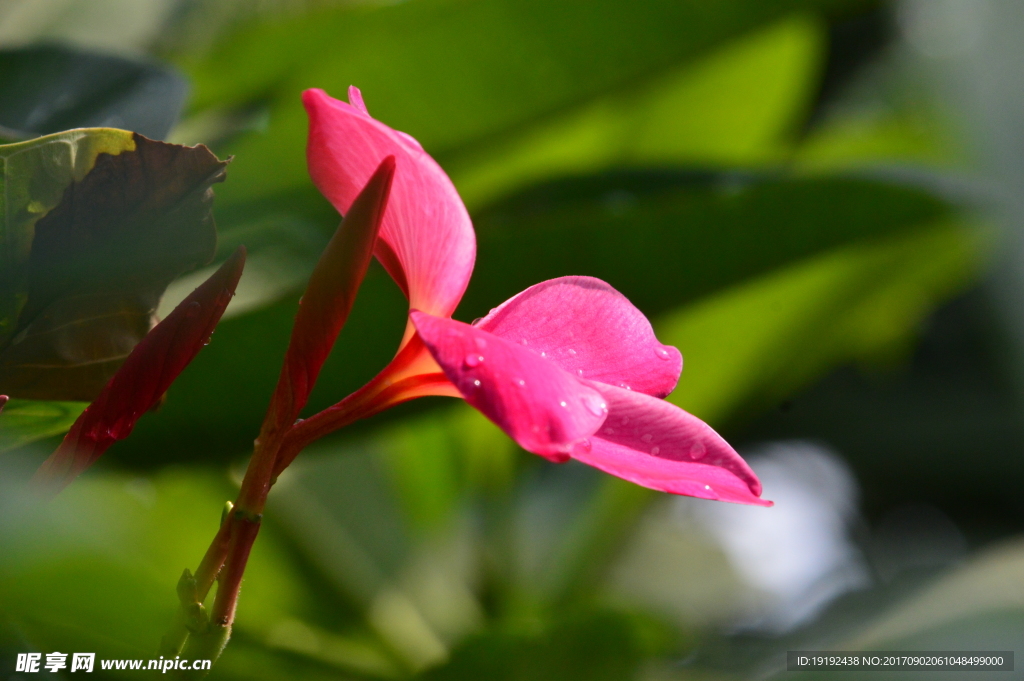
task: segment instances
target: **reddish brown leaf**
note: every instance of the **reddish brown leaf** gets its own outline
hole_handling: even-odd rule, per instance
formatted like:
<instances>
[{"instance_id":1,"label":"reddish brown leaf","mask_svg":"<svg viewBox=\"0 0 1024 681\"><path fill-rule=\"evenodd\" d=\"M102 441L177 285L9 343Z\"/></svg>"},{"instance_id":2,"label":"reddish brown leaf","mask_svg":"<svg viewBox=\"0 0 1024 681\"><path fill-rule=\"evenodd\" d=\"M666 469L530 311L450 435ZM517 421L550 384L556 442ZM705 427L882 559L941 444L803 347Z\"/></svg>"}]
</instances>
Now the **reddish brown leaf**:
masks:
<instances>
[{"instance_id":1,"label":"reddish brown leaf","mask_svg":"<svg viewBox=\"0 0 1024 681\"><path fill-rule=\"evenodd\" d=\"M189 296L184 300L137 345L94 402L77 419L59 447L43 464L35 475L34 481L56 492L68 484L91 464L113 443L128 436L139 418L156 403L180 373L207 343L232 296L244 266L245 250L241 248Z\"/></svg>"},{"instance_id":2,"label":"reddish brown leaf","mask_svg":"<svg viewBox=\"0 0 1024 681\"><path fill-rule=\"evenodd\" d=\"M30 258L27 300L10 341L0 349L0 389L14 397L57 400L92 400L154 323L153 313L168 283L182 273L209 262L215 253L216 233L212 216L212 184L223 180L225 164L204 147L186 147L153 141L135 134L135 149L114 155L100 153L91 171L80 181L68 186L60 203L36 223Z\"/></svg>"}]
</instances>

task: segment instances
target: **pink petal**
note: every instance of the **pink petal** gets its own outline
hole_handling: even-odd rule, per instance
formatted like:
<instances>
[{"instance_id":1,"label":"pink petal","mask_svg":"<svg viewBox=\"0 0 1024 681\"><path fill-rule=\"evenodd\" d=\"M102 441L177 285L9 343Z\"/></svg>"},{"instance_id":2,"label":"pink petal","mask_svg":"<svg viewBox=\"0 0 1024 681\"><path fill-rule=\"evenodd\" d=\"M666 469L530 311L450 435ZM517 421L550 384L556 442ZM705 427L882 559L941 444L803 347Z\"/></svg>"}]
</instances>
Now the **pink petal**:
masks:
<instances>
[{"instance_id":1,"label":"pink petal","mask_svg":"<svg viewBox=\"0 0 1024 681\"><path fill-rule=\"evenodd\" d=\"M657 339L648 320L627 298L603 281L590 277L573 276L549 280L530 287L496 308L475 326L544 356L573 375L660 397L667 395L675 388L682 370L682 356L675 347L662 345Z\"/></svg>"},{"instance_id":2,"label":"pink petal","mask_svg":"<svg viewBox=\"0 0 1024 681\"><path fill-rule=\"evenodd\" d=\"M582 383L572 375L521 346L464 323L413 311L410 316L418 334L446 375L468 402L493 421L525 449L557 461L566 461L573 445L594 434L606 416L607 408L600 392Z\"/></svg>"},{"instance_id":3,"label":"pink petal","mask_svg":"<svg viewBox=\"0 0 1024 681\"><path fill-rule=\"evenodd\" d=\"M71 482L116 441L128 437L140 417L157 403L176 378L208 342L234 292L243 269L246 255L244 247L240 247L220 268L186 298L138 343L122 365L96 398L77 419L56 451L40 466L33 479L36 484L48 487L55 493Z\"/></svg>"},{"instance_id":4,"label":"pink petal","mask_svg":"<svg viewBox=\"0 0 1024 681\"><path fill-rule=\"evenodd\" d=\"M342 214L346 214L357 194L383 159L391 154L396 160L396 174L375 254L406 294L412 308L447 317L454 311L468 283L475 259L476 243L470 218L451 181L437 163L411 138L369 117L358 90L352 87L350 94L352 105L333 99L321 90L308 90L302 95L310 120L307 158L310 175L318 188Z\"/></svg>"},{"instance_id":5,"label":"pink petal","mask_svg":"<svg viewBox=\"0 0 1024 681\"><path fill-rule=\"evenodd\" d=\"M709 426L694 416L663 400L636 392L591 382L607 399L609 414L598 433L572 451L572 458L643 486L662 491L701 498L767 506L772 503L761 499L761 485L754 473L732 447Z\"/></svg>"},{"instance_id":6,"label":"pink petal","mask_svg":"<svg viewBox=\"0 0 1024 681\"><path fill-rule=\"evenodd\" d=\"M388 200L395 169L394 157L385 158L355 200L319 259L300 302L281 374L263 427L283 430L291 426L306 403L323 365L347 319L370 262Z\"/></svg>"}]
</instances>

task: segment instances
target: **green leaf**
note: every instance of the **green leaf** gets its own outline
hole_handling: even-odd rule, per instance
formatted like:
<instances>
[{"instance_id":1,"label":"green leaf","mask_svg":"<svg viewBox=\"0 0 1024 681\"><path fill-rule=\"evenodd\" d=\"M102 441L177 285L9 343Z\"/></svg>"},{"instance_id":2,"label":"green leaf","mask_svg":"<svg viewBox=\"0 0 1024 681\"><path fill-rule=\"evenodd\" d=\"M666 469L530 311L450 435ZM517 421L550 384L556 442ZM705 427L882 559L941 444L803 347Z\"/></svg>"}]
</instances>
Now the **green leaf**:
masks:
<instances>
[{"instance_id":1,"label":"green leaf","mask_svg":"<svg viewBox=\"0 0 1024 681\"><path fill-rule=\"evenodd\" d=\"M414 136L443 163L455 154L510 141L534 125L566 125L577 115L590 122L601 117L602 98L618 93L611 115L620 119L630 111L629 97L651 100L637 107L649 119L641 148L657 150L657 136L677 107L710 88L717 93L750 84L749 76L727 67L720 84L712 67L709 82L680 84L680 65L729 39L802 11L830 10L857 4L856 0L788 0L770 3L746 0L709 3L692 0L658 0L640 4L619 0L544 2L540 0L421 0L412 3L320 9L285 20L250 23L222 42L209 55L181 62L196 84L193 111L243 111L262 103L269 112L267 130L231 142L225 149L237 155L236 183L224 193L226 202L252 200L307 184L304 154L306 120L298 99L302 88L319 87L340 98L352 83L362 88L373 116ZM785 65L785 73L757 82L768 99L753 97L743 115L771 120L778 108L791 112L805 105L804 81L814 61L799 63L800 55L811 56L815 47L797 34L788 58L785 47L763 63ZM692 132L702 132L699 113L683 118L695 123ZM757 137L760 121L736 139ZM484 164L491 168L500 161L490 156ZM543 159L528 162L530 173ZM801 99L794 104L783 101L792 95ZM510 168L509 172L522 176L523 168ZM613 124L613 133L627 124Z\"/></svg>"},{"instance_id":2,"label":"green leaf","mask_svg":"<svg viewBox=\"0 0 1024 681\"><path fill-rule=\"evenodd\" d=\"M614 681L633 678L645 653L642 636L637 621L625 615L611 611L577 613L559 618L538 632L538 627L517 629L509 627L474 637L454 652L451 661L422 675L423 681L475 681L481 679L492 681L559 681L571 678Z\"/></svg>"},{"instance_id":3,"label":"green leaf","mask_svg":"<svg viewBox=\"0 0 1024 681\"><path fill-rule=\"evenodd\" d=\"M209 472L177 470L151 478L95 475L81 479L51 502L42 505L5 471L0 508L0 580L6 585L0 594L0 648L7 650L14 645L36 650L94 650L98 657L156 658L155 650L176 608L175 586L185 566L194 569L216 530L223 501L236 493L221 475ZM284 618L303 618L312 614L315 600L274 530L265 527L248 564L246 592L238 610L236 627L239 638L263 641Z\"/></svg>"},{"instance_id":4,"label":"green leaf","mask_svg":"<svg viewBox=\"0 0 1024 681\"><path fill-rule=\"evenodd\" d=\"M613 167L661 167L696 163L706 167L759 164L783 159L789 146L788 138L805 115L823 60L824 26L802 15L731 41L698 61L685 62L663 74L590 100L503 136L501 140L445 156L446 166L464 200L471 209L502 197L519 188L550 178Z\"/></svg>"},{"instance_id":5,"label":"green leaf","mask_svg":"<svg viewBox=\"0 0 1024 681\"><path fill-rule=\"evenodd\" d=\"M678 307L682 303L845 243L913 229L952 214L952 207L933 194L916 187L863 178L833 176L801 178L667 170L663 171L621 171L551 182L524 192L473 216L480 244L477 265L459 314L465 319L484 315L489 308L539 281L568 274L584 274L604 278L650 316Z\"/></svg>"},{"instance_id":6,"label":"green leaf","mask_svg":"<svg viewBox=\"0 0 1024 681\"><path fill-rule=\"evenodd\" d=\"M36 223L61 201L68 186L83 179L92 169L100 154L117 154L134 148L132 134L126 131L110 129L68 131L17 144L0 145L0 157L3 163L0 221L0 348L15 334L19 314L27 299L29 261Z\"/></svg>"},{"instance_id":7,"label":"green leaf","mask_svg":"<svg viewBox=\"0 0 1024 681\"><path fill-rule=\"evenodd\" d=\"M1024 616L1024 586L1018 576L1024 571L1024 545L1018 538L992 546L974 556L966 564L953 568L916 593L895 604L843 643L850 649L884 649L899 641L897 648L904 648L906 641L957 623L967 623L980 616L1003 613L1012 614L1019 623Z\"/></svg>"},{"instance_id":8,"label":"green leaf","mask_svg":"<svg viewBox=\"0 0 1024 681\"><path fill-rule=\"evenodd\" d=\"M176 120L184 102L188 84L179 74L164 65L57 45L37 45L18 49L0 51L0 125L21 138L28 138L76 128L100 127L128 129L154 139L164 139Z\"/></svg>"},{"instance_id":9,"label":"green leaf","mask_svg":"<svg viewBox=\"0 0 1024 681\"><path fill-rule=\"evenodd\" d=\"M223 181L225 165L204 147L183 147L149 140L139 135L114 131L79 131L81 135L112 135L126 143L117 153L94 154L90 169L84 173L57 154L43 155L50 145L69 155L71 147L61 146L69 132L45 142L11 146L26 150L37 166L7 171L14 188L28 186L27 211L46 212L37 220L14 220L6 225L10 239L4 244L7 258L17 263L17 276L8 276L0 298L9 311L4 319L8 332L0 342L0 391L15 397L50 400L92 400L153 323L152 316L167 285L178 275L210 261L215 251L216 233L211 212L213 183ZM9 158L19 158L11 147Z\"/></svg>"},{"instance_id":10,"label":"green leaf","mask_svg":"<svg viewBox=\"0 0 1024 681\"><path fill-rule=\"evenodd\" d=\"M88 404L83 402L52 402L14 399L8 402L0 414L0 453L13 449L37 440L66 432Z\"/></svg>"},{"instance_id":11,"label":"green leaf","mask_svg":"<svg viewBox=\"0 0 1024 681\"><path fill-rule=\"evenodd\" d=\"M684 310L659 319L656 325L660 340L677 346L684 352L685 369L678 388L668 399L711 423L719 424L780 401L836 365L856 361L873 361L894 350L903 352L926 316L935 306L973 282L980 270L985 234L959 225L941 224L913 233L849 246L708 298Z\"/></svg>"}]
</instances>

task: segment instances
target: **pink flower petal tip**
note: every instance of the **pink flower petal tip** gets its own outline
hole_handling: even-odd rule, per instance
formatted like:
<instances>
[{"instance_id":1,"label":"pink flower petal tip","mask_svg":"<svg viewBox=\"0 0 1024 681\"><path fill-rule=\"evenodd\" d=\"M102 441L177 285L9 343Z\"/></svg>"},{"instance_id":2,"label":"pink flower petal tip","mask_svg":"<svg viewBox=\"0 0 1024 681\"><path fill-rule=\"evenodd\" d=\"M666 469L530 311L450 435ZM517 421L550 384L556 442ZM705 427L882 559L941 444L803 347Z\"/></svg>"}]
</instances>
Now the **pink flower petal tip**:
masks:
<instances>
[{"instance_id":1,"label":"pink flower petal tip","mask_svg":"<svg viewBox=\"0 0 1024 681\"><path fill-rule=\"evenodd\" d=\"M409 299L410 307L441 316L448 316L453 312L468 284L475 260L476 242L470 218L452 182L440 167L410 136L392 129L369 116L358 89L349 90L351 105L334 99L321 90L307 90L302 96L310 121L307 154L308 169L315 185L342 214L346 214L359 191L386 156L395 156L396 171L375 254Z\"/></svg>"}]
</instances>

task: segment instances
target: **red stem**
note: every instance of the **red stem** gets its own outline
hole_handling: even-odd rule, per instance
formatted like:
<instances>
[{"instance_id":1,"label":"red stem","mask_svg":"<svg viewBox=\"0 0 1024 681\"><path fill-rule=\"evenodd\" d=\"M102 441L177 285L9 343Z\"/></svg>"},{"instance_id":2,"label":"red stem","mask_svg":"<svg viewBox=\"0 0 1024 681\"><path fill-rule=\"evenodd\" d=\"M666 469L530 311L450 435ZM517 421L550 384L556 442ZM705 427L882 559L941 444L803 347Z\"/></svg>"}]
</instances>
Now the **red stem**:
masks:
<instances>
[{"instance_id":1,"label":"red stem","mask_svg":"<svg viewBox=\"0 0 1024 681\"><path fill-rule=\"evenodd\" d=\"M246 516L237 511L232 523L233 529L226 561L218 579L219 585L217 595L211 613L211 621L214 625L225 627L230 625L233 621L242 579L250 552L260 528L260 519Z\"/></svg>"}]
</instances>

